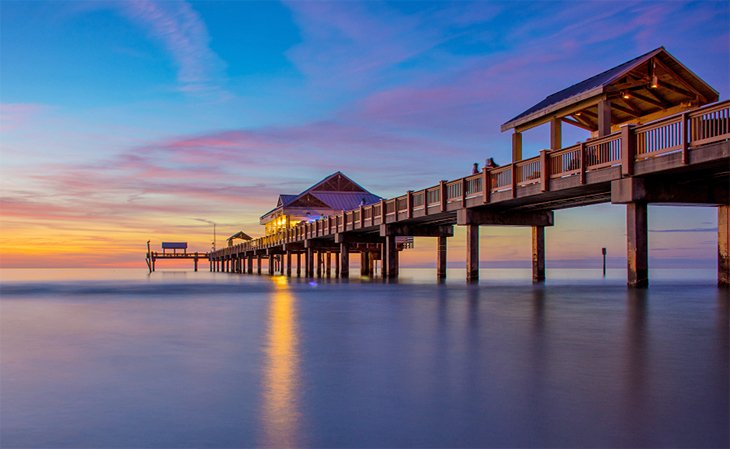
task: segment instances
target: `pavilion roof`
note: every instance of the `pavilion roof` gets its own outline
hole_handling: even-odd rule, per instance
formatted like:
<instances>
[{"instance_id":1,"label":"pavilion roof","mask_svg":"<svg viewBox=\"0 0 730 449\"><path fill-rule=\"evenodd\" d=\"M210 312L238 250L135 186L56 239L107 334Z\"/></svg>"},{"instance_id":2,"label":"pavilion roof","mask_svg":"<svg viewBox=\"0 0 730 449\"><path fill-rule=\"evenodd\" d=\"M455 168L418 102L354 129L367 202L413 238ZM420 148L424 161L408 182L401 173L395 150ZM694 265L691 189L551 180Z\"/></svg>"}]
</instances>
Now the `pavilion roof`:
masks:
<instances>
[{"instance_id":1,"label":"pavilion roof","mask_svg":"<svg viewBox=\"0 0 730 449\"><path fill-rule=\"evenodd\" d=\"M719 94L715 90L670 54L662 47L658 48L550 95L502 125L500 130L504 131L515 128L519 131L528 129L543 123L553 118L559 118L574 125L593 131L598 129L596 107L599 101L605 98L611 100L612 114L611 120L612 124L625 122L687 103L701 105L717 101Z\"/></svg>"}]
</instances>

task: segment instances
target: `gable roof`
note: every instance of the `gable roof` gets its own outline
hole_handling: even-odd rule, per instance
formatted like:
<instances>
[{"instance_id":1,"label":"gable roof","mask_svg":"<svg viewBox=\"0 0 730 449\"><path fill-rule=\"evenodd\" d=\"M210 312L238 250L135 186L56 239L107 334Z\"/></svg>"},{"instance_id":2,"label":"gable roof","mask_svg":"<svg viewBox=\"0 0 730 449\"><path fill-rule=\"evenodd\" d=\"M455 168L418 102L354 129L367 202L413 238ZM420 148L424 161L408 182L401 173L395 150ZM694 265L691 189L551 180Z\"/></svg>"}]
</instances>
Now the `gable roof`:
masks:
<instances>
[{"instance_id":1,"label":"gable roof","mask_svg":"<svg viewBox=\"0 0 730 449\"><path fill-rule=\"evenodd\" d=\"M276 207L262 216L261 220L280 209L287 208L327 208L338 211L351 210L363 205L368 205L380 201L382 198L368 191L338 170L297 195L280 195Z\"/></svg>"},{"instance_id":2,"label":"gable roof","mask_svg":"<svg viewBox=\"0 0 730 449\"><path fill-rule=\"evenodd\" d=\"M533 106L501 125L501 131L505 131L533 121L536 121L545 116L588 99L607 93L613 85L636 69L656 58L664 68L663 70L690 90L699 97L701 102L707 103L717 101L719 95L715 90L675 58L662 46L653 50L548 96ZM672 85L659 83L659 87L665 87L669 90ZM689 94L685 89L674 87L673 92L684 91Z\"/></svg>"}]
</instances>

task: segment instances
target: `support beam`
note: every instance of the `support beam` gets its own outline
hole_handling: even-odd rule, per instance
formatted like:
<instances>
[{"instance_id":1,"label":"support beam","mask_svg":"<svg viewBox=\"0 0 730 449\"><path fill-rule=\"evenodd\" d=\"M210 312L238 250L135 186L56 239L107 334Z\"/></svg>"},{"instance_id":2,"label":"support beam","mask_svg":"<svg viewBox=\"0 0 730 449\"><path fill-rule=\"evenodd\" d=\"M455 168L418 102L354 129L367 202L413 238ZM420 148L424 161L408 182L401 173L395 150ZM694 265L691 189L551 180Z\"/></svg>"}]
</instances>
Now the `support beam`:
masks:
<instances>
[{"instance_id":1,"label":"support beam","mask_svg":"<svg viewBox=\"0 0 730 449\"><path fill-rule=\"evenodd\" d=\"M291 277L292 273L292 255L291 251L287 251L286 254L286 275L287 277Z\"/></svg>"},{"instance_id":2,"label":"support beam","mask_svg":"<svg viewBox=\"0 0 730 449\"><path fill-rule=\"evenodd\" d=\"M194 259L194 271L197 272L198 272L198 259L196 256Z\"/></svg>"},{"instance_id":3,"label":"support beam","mask_svg":"<svg viewBox=\"0 0 730 449\"><path fill-rule=\"evenodd\" d=\"M545 279L545 228L542 226L532 226L532 278L534 283L543 282Z\"/></svg>"},{"instance_id":4,"label":"support beam","mask_svg":"<svg viewBox=\"0 0 730 449\"><path fill-rule=\"evenodd\" d=\"M457 211L457 225L490 225L513 226L552 226L554 215L552 211L531 212L513 212L489 210L469 209L461 209Z\"/></svg>"},{"instance_id":5,"label":"support beam","mask_svg":"<svg viewBox=\"0 0 730 449\"><path fill-rule=\"evenodd\" d=\"M722 205L718 207L718 287L723 288L730 288L730 205Z\"/></svg>"},{"instance_id":6,"label":"support beam","mask_svg":"<svg viewBox=\"0 0 730 449\"><path fill-rule=\"evenodd\" d=\"M398 253L396 241L396 236L390 235L385 237L385 255L384 264L387 278L393 279L398 277Z\"/></svg>"},{"instance_id":7,"label":"support beam","mask_svg":"<svg viewBox=\"0 0 730 449\"><path fill-rule=\"evenodd\" d=\"M340 258L339 251L335 251L334 253L335 273L335 278L340 278Z\"/></svg>"},{"instance_id":8,"label":"support beam","mask_svg":"<svg viewBox=\"0 0 730 449\"><path fill-rule=\"evenodd\" d=\"M323 255L321 250L316 252L316 272L317 278L321 278L322 277Z\"/></svg>"},{"instance_id":9,"label":"support beam","mask_svg":"<svg viewBox=\"0 0 730 449\"><path fill-rule=\"evenodd\" d=\"M379 232L381 237L388 235L420 237L434 237L445 236L449 237L453 236L453 225L425 225L402 223L394 223L392 224L381 224Z\"/></svg>"},{"instance_id":10,"label":"support beam","mask_svg":"<svg viewBox=\"0 0 730 449\"><path fill-rule=\"evenodd\" d=\"M332 256L331 258L332 253L328 251L327 253L326 251L325 262L325 268L326 276L327 278L331 278L332 270L331 271L332 266L331 261L332 263Z\"/></svg>"},{"instance_id":11,"label":"support beam","mask_svg":"<svg viewBox=\"0 0 730 449\"><path fill-rule=\"evenodd\" d=\"M517 162L522 160L522 133L515 131L512 136L512 162Z\"/></svg>"},{"instance_id":12,"label":"support beam","mask_svg":"<svg viewBox=\"0 0 730 449\"><path fill-rule=\"evenodd\" d=\"M628 286L634 288L646 288L648 285L648 233L647 210L647 204L643 202L635 202L627 204L627 240L628 276Z\"/></svg>"},{"instance_id":13,"label":"support beam","mask_svg":"<svg viewBox=\"0 0 730 449\"><path fill-rule=\"evenodd\" d=\"M271 276L275 275L274 274L275 263L273 254L270 254L268 257L268 274Z\"/></svg>"},{"instance_id":14,"label":"support beam","mask_svg":"<svg viewBox=\"0 0 730 449\"><path fill-rule=\"evenodd\" d=\"M479 276L479 225L473 224L466 225L467 230L466 235L466 276L467 282L478 282Z\"/></svg>"},{"instance_id":15,"label":"support beam","mask_svg":"<svg viewBox=\"0 0 730 449\"><path fill-rule=\"evenodd\" d=\"M301 254L302 256L301 252L297 252L296 255L297 266L296 273L297 277L301 277Z\"/></svg>"},{"instance_id":16,"label":"support beam","mask_svg":"<svg viewBox=\"0 0 730 449\"><path fill-rule=\"evenodd\" d=\"M558 150L562 148L562 137L561 118L553 118L550 122L550 150Z\"/></svg>"},{"instance_id":17,"label":"support beam","mask_svg":"<svg viewBox=\"0 0 730 449\"><path fill-rule=\"evenodd\" d=\"M610 134L611 130L611 104L608 99L604 99L599 102L597 106L598 110L598 136L601 137Z\"/></svg>"},{"instance_id":18,"label":"support beam","mask_svg":"<svg viewBox=\"0 0 730 449\"><path fill-rule=\"evenodd\" d=\"M260 275L262 274L262 256L261 254L257 254L257 274Z\"/></svg>"},{"instance_id":19,"label":"support beam","mask_svg":"<svg viewBox=\"0 0 730 449\"><path fill-rule=\"evenodd\" d=\"M247 256L247 273L249 274L253 274L253 254L251 254Z\"/></svg>"},{"instance_id":20,"label":"support beam","mask_svg":"<svg viewBox=\"0 0 730 449\"><path fill-rule=\"evenodd\" d=\"M437 244L437 279L446 279L447 259L447 237L443 236L439 236Z\"/></svg>"}]
</instances>

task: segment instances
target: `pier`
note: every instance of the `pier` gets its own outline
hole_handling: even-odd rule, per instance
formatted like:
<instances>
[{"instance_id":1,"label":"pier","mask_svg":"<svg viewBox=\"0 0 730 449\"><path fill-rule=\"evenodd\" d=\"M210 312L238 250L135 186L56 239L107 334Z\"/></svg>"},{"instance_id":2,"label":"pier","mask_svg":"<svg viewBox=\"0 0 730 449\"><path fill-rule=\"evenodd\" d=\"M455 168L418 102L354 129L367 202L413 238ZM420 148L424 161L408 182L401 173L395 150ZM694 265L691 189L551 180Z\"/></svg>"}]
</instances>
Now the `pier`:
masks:
<instances>
[{"instance_id":1,"label":"pier","mask_svg":"<svg viewBox=\"0 0 730 449\"><path fill-rule=\"evenodd\" d=\"M554 210L608 202L626 206L627 260L627 285L640 288L648 286L648 204L702 205L718 207L718 286L728 287L730 280L730 101L717 102L720 95L665 51L659 48L550 96L503 125L502 131L513 129L511 163L498 167L488 163L481 170L475 165L472 175L444 181L397 196L312 220L270 229L266 236L209 253L211 271L251 273L256 260L256 273L261 274L262 258L268 258L268 274L292 275L292 259L296 257L296 276L332 276L331 262L334 258L334 277L349 277L350 254L361 256L361 275L375 275L373 261L380 261L380 276L389 280L398 277L398 256L404 237L430 237L438 239L436 259L438 278L445 278L448 238L454 235L454 225L466 227L466 281L479 281L479 235L481 226L522 226L532 228L532 276L535 283L545 280L545 227L554 226ZM544 124L550 125L550 147L527 159L522 159L522 131ZM591 139L563 147L561 127L565 123L591 131Z\"/></svg>"},{"instance_id":2,"label":"pier","mask_svg":"<svg viewBox=\"0 0 730 449\"><path fill-rule=\"evenodd\" d=\"M187 252L187 242L162 242L162 252L156 251L152 251L150 245L150 240L147 243L147 251L145 259L148 269L150 273L156 271L156 265L158 260L182 260L184 259L193 260L194 266L194 271L197 272L199 267L199 260L204 259L210 261L209 253L199 252ZM183 252L176 252L179 248ZM172 252L168 252L171 248Z\"/></svg>"}]
</instances>

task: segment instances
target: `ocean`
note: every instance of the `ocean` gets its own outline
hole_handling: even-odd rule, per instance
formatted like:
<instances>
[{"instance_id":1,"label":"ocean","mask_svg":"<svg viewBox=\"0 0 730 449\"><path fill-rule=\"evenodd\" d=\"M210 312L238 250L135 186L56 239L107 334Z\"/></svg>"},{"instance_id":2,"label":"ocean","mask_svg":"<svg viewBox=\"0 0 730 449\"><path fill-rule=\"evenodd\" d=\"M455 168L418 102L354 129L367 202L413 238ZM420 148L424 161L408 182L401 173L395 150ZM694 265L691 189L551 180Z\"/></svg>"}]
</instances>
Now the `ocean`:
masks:
<instances>
[{"instance_id":1,"label":"ocean","mask_svg":"<svg viewBox=\"0 0 730 449\"><path fill-rule=\"evenodd\" d=\"M463 270L449 270L447 283L436 283L434 269L403 269L398 283L354 278L347 281L182 271L109 270L3 270L0 276L0 446L44 448L325 447L727 447L730 443L729 292L717 289L713 270L652 270L649 290L627 290L624 270L610 270L604 279L599 270L547 270L547 283L533 287L528 269L484 269L479 285L466 285Z\"/></svg>"}]
</instances>

